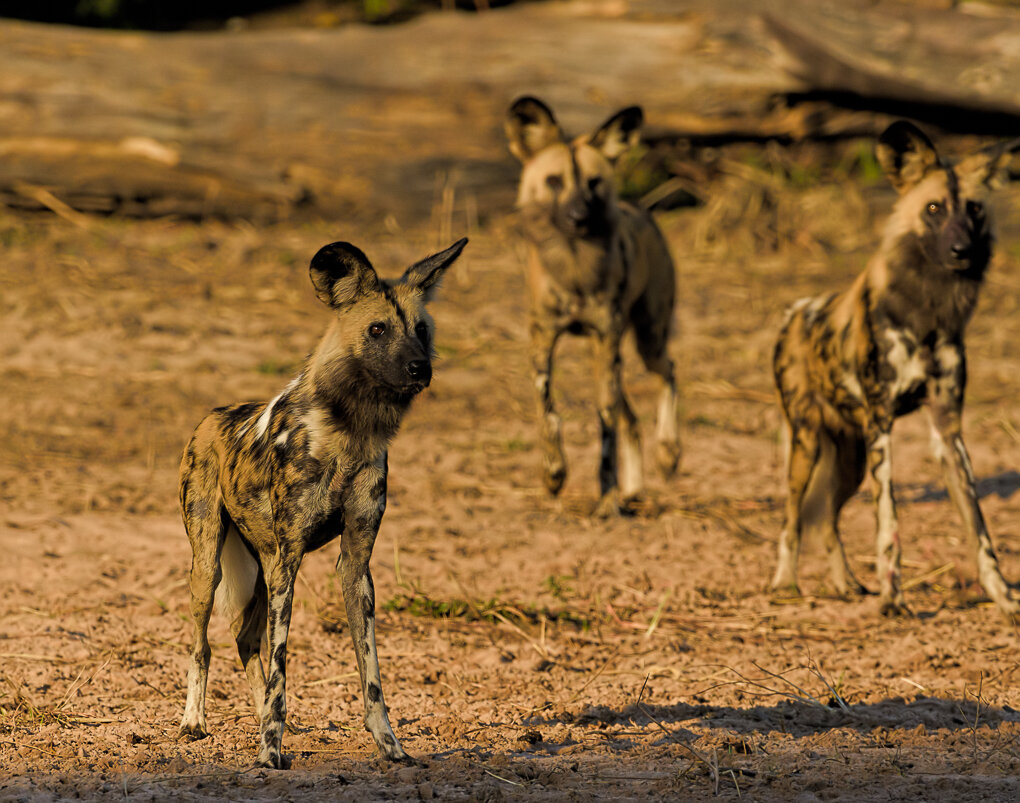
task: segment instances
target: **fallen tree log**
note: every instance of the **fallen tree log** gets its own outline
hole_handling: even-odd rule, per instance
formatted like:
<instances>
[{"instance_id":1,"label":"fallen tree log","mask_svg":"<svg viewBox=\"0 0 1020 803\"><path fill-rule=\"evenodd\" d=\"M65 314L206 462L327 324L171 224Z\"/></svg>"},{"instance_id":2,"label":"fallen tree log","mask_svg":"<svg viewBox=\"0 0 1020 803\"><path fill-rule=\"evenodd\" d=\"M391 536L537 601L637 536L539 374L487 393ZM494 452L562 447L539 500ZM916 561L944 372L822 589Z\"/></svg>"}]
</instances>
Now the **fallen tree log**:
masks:
<instances>
[{"instance_id":1,"label":"fallen tree log","mask_svg":"<svg viewBox=\"0 0 1020 803\"><path fill-rule=\"evenodd\" d=\"M645 107L650 137L712 144L737 139L793 139L872 135L885 120L867 107L844 109L825 98L802 102L812 91L878 93L895 104L918 92L923 101L974 112L973 97L958 86L969 75L1020 74L1020 18L1008 15L991 22L952 10L947 23L925 11L856 0L772 4L762 25L755 0L692 0L681 8L665 0L525 4L480 14L430 13L402 25L176 34L130 33L6 22L0 26L0 187L0 203L39 207L49 197L78 210L139 215L235 216L258 220L281 218L303 210L338 219L391 217L391 224L426 217L438 208L472 210L481 216L511 207L517 168L504 147L501 118L515 95L532 92L548 100L569 132L588 130L616 108L638 102ZM971 58L972 72L939 71L937 85L949 88L932 96L929 81L891 80L923 70L929 41L942 60ZM1018 82L992 82L978 93L983 108L1013 118ZM877 60L890 47L906 55L886 70ZM953 53L945 25L952 23L967 47ZM889 31L915 44L906 49Z\"/></svg>"}]
</instances>

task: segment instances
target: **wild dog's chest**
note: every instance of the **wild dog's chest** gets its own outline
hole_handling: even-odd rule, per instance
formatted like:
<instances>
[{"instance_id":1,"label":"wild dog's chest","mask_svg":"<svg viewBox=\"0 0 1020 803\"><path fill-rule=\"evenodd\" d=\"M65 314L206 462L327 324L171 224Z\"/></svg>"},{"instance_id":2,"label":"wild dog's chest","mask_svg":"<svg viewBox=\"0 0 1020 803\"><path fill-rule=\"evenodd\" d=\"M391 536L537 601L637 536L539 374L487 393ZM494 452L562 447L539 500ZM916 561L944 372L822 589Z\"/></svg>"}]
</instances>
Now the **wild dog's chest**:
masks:
<instances>
[{"instance_id":1,"label":"wild dog's chest","mask_svg":"<svg viewBox=\"0 0 1020 803\"><path fill-rule=\"evenodd\" d=\"M888 407L894 415L903 415L916 409L925 398L928 380L932 366L931 348L921 343L915 334L909 330L888 327L880 329L874 333L874 343L868 361L859 372L864 393L870 406L880 405Z\"/></svg>"},{"instance_id":2,"label":"wild dog's chest","mask_svg":"<svg viewBox=\"0 0 1020 803\"><path fill-rule=\"evenodd\" d=\"M833 295L814 299L805 299L794 308L793 315L800 315L814 359L807 361L817 367L812 370L818 390L842 415L861 424L878 408L887 410L894 415L901 415L916 409L926 395L927 384L932 368L932 351L909 329L886 325L872 328L857 325L838 314L839 297Z\"/></svg>"},{"instance_id":3,"label":"wild dog's chest","mask_svg":"<svg viewBox=\"0 0 1020 803\"><path fill-rule=\"evenodd\" d=\"M544 247L533 244L528 279L533 311L546 320L558 320L564 329L606 331L613 317L618 316L628 304L629 286L628 252L620 238L614 238L609 243L573 242L547 243Z\"/></svg>"},{"instance_id":4,"label":"wild dog's chest","mask_svg":"<svg viewBox=\"0 0 1020 803\"><path fill-rule=\"evenodd\" d=\"M303 485L288 496L288 502L300 512L299 530L304 533L307 550L316 549L340 535L348 525L360 528L377 527L385 508L387 464L385 441L353 441L348 434L341 434L329 431L329 444L311 442L309 452L317 456L321 470L305 477Z\"/></svg>"}]
</instances>

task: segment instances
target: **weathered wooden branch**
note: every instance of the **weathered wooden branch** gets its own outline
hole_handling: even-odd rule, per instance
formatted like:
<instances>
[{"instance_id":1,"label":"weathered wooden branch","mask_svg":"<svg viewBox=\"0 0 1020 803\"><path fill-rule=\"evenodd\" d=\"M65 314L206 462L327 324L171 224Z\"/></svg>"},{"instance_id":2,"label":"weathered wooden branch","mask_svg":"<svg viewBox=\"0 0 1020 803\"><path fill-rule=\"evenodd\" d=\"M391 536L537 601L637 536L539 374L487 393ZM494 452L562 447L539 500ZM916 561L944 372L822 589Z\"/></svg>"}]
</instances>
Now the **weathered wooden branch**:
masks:
<instances>
[{"instance_id":1,"label":"weathered wooden branch","mask_svg":"<svg viewBox=\"0 0 1020 803\"><path fill-rule=\"evenodd\" d=\"M74 210L130 214L280 218L302 209L338 219L393 216L399 222L428 216L436 204L469 206L481 215L510 209L516 168L503 143L502 118L508 103L521 92L543 96L572 133L587 130L621 105L643 104L651 136L700 141L871 135L883 122L865 102L850 110L812 93L849 93L883 100L888 115L910 101L947 108L961 128L978 113L1014 120L1020 107L1020 16L988 20L954 11L936 13L887 2L791 0L769 4L763 24L757 0L692 0L681 7L666 0L588 2L529 4L478 14L432 13L398 26L176 34L125 33L3 22L0 35L0 203L54 208L54 201Z\"/></svg>"}]
</instances>

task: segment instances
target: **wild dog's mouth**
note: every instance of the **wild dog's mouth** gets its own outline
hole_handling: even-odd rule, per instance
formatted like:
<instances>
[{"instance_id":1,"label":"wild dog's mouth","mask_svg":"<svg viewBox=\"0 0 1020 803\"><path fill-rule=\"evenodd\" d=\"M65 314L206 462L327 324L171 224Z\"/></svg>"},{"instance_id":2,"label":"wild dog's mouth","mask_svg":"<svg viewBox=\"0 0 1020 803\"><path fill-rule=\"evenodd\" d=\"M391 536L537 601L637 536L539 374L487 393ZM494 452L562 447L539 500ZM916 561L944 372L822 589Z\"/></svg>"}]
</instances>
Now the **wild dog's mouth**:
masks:
<instances>
[{"instance_id":1,"label":"wild dog's mouth","mask_svg":"<svg viewBox=\"0 0 1020 803\"><path fill-rule=\"evenodd\" d=\"M389 390L398 396L410 398L419 394L430 385L430 381L424 380L419 380L400 385L390 384Z\"/></svg>"},{"instance_id":2,"label":"wild dog's mouth","mask_svg":"<svg viewBox=\"0 0 1020 803\"><path fill-rule=\"evenodd\" d=\"M564 223L564 227L570 235L583 238L599 238L607 236L610 232L611 226L609 220L603 215L589 215L579 218L566 216Z\"/></svg>"},{"instance_id":3,"label":"wild dog's mouth","mask_svg":"<svg viewBox=\"0 0 1020 803\"><path fill-rule=\"evenodd\" d=\"M985 269L990 258L990 249L988 243L979 240L953 246L950 250L949 257L945 262L950 271L962 274L976 270L980 271Z\"/></svg>"}]
</instances>

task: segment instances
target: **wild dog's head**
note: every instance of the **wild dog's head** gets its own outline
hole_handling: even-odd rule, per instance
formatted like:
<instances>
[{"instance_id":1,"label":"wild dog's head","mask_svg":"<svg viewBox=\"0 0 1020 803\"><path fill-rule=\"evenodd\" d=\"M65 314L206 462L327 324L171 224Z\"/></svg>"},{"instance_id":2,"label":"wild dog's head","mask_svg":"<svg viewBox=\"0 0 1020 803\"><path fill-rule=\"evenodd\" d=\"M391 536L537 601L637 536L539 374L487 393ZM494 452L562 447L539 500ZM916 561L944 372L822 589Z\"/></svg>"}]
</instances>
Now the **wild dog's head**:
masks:
<instances>
[{"instance_id":1,"label":"wild dog's head","mask_svg":"<svg viewBox=\"0 0 1020 803\"><path fill-rule=\"evenodd\" d=\"M896 121L883 132L876 147L876 156L887 176L900 195L890 223L894 235L916 237L917 248L930 264L954 271L979 274L984 271L990 258L993 235L987 204L989 193L997 185L1008 158L1012 146L1002 145L978 151L954 165L942 162L930 140L917 127L907 121Z\"/></svg>"},{"instance_id":2,"label":"wild dog's head","mask_svg":"<svg viewBox=\"0 0 1020 803\"><path fill-rule=\"evenodd\" d=\"M570 237L603 237L611 233L617 222L617 200L612 163L637 142L643 120L642 110L636 105L617 112L591 134L568 142L550 110L542 101L525 95L510 106L505 124L510 150L523 164L518 197L518 206L544 216L558 229Z\"/></svg>"},{"instance_id":3,"label":"wild dog's head","mask_svg":"<svg viewBox=\"0 0 1020 803\"><path fill-rule=\"evenodd\" d=\"M355 390L382 389L407 400L429 385L432 373L434 323L425 306L434 296L444 272L457 258L468 241L465 237L443 251L415 263L398 280L381 280L363 252L349 243L337 242L325 246L316 253L310 264L311 281L319 298L335 312L336 319L317 353L316 385L355 383ZM328 395L330 387L319 387Z\"/></svg>"}]
</instances>

